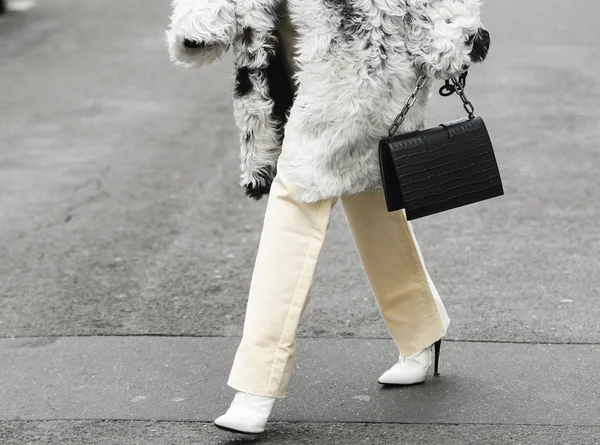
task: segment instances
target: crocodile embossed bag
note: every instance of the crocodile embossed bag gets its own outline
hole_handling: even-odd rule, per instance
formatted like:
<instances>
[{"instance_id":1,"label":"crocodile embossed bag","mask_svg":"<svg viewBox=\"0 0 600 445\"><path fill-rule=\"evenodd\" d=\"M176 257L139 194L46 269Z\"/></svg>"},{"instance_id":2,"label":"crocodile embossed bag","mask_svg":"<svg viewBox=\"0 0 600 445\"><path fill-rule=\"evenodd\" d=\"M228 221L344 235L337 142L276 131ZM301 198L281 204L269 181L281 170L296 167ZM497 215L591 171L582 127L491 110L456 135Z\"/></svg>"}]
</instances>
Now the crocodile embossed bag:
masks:
<instances>
[{"instance_id":1,"label":"crocodile embossed bag","mask_svg":"<svg viewBox=\"0 0 600 445\"><path fill-rule=\"evenodd\" d=\"M415 101L417 94L427 81L424 76L420 77L412 94L406 101L403 109L390 128L388 137L381 140L379 144L379 159L386 204L389 212L405 209L407 219L411 220L500 196L504 194L500 175L489 134L482 118L474 114L474 108L464 94L466 74L457 79L453 78L440 90L440 94L447 96L456 92L462 100L469 117L439 125L434 128L402 134L394 136Z\"/></svg>"}]
</instances>

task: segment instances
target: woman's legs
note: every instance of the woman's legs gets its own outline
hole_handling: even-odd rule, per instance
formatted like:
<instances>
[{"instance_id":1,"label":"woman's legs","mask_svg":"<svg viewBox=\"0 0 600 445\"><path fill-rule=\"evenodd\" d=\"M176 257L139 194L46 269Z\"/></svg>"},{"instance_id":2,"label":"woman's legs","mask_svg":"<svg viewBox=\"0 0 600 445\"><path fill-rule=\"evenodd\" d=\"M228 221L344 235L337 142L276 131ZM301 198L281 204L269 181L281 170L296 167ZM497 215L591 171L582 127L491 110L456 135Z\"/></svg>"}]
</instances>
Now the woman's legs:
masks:
<instances>
[{"instance_id":1,"label":"woman's legs","mask_svg":"<svg viewBox=\"0 0 600 445\"><path fill-rule=\"evenodd\" d=\"M308 204L297 201L296 187L278 173L274 181L269 197L261 239L251 284L243 336L235 358L228 384L236 390L258 395L279 398L285 394L293 364L296 329L300 318L309 300L314 272L329 223L331 210L337 202L336 198ZM382 190L341 197L342 204L365 270L386 323L401 352L405 355L411 355L425 348L444 336L449 322L444 306L423 262L423 258L411 227L403 212L388 213Z\"/></svg>"},{"instance_id":2,"label":"woman's legs","mask_svg":"<svg viewBox=\"0 0 600 445\"><path fill-rule=\"evenodd\" d=\"M296 201L296 188L278 173L275 178L269 195L262 233L250 289L242 341L238 349L228 383L233 389L253 394L277 398L284 397L293 363L295 338L298 322L308 302L315 268L324 240L330 217L331 210L338 199L330 199L310 204Z\"/></svg>"},{"instance_id":3,"label":"woman's legs","mask_svg":"<svg viewBox=\"0 0 600 445\"><path fill-rule=\"evenodd\" d=\"M341 197L342 205L364 268L387 326L391 334L403 355L411 355L427 347L445 335L449 320L441 299L424 265L423 258L410 224L402 211L388 213L382 189Z\"/></svg>"},{"instance_id":4,"label":"woman's legs","mask_svg":"<svg viewBox=\"0 0 600 445\"><path fill-rule=\"evenodd\" d=\"M256 395L279 398L285 394L293 364L295 335L299 320L308 302L315 268L329 222L331 210L337 202L336 198L309 204L298 201L295 186L278 173L272 184L248 300L243 336L234 361L228 384L236 390ZM443 336L448 325L448 317L438 294L423 264L422 257L410 225L402 212L387 213L383 193L380 189L342 198L344 209L366 272L388 327L403 354L408 355L425 348ZM295 36L284 2L280 31L291 73L295 69L292 54Z\"/></svg>"}]
</instances>

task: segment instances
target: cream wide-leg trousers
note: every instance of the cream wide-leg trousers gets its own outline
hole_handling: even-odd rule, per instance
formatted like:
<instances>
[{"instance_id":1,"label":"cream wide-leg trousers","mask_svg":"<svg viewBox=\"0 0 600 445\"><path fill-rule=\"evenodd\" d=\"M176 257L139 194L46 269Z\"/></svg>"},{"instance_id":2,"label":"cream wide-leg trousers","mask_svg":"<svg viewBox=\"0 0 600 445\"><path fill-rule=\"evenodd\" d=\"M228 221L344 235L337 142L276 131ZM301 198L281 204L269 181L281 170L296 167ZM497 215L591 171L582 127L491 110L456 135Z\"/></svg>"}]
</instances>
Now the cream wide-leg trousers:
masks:
<instances>
[{"instance_id":1,"label":"cream wide-leg trousers","mask_svg":"<svg viewBox=\"0 0 600 445\"><path fill-rule=\"evenodd\" d=\"M295 337L299 321L309 301L314 272L329 223L331 211L339 200L334 198L312 203L298 202L298 188L285 178L285 172L278 170L269 195L259 247L251 282L242 339L236 354L228 383L233 389L253 394L278 398L284 397L294 362ZM410 355L427 347L445 335L449 320L441 299L424 265L423 258L412 229L403 211L388 213L382 189L341 197L342 206L366 274L385 322L397 346L404 355ZM289 22L283 15L282 37L290 52L291 44Z\"/></svg>"}]
</instances>

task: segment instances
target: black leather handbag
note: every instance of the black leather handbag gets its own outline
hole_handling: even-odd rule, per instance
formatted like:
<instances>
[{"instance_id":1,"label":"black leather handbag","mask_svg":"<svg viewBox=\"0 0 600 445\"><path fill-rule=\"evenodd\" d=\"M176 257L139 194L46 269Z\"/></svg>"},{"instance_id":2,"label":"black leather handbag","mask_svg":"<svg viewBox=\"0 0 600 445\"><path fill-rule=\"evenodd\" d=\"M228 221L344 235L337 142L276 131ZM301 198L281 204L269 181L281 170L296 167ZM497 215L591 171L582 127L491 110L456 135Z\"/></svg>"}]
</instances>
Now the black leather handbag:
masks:
<instances>
[{"instance_id":1,"label":"black leather handbag","mask_svg":"<svg viewBox=\"0 0 600 445\"><path fill-rule=\"evenodd\" d=\"M483 119L474 114L474 108L464 94L466 74L457 79L453 78L440 90L440 94L447 96L456 92L461 98L468 117L447 123L431 129L395 135L410 109L414 104L418 93L427 80L424 76L420 77L412 94L406 101L403 109L389 129L388 137L381 140L379 144L379 157L383 186L387 208L389 212L405 209L407 219L412 220L503 195L503 187L491 141Z\"/></svg>"}]
</instances>

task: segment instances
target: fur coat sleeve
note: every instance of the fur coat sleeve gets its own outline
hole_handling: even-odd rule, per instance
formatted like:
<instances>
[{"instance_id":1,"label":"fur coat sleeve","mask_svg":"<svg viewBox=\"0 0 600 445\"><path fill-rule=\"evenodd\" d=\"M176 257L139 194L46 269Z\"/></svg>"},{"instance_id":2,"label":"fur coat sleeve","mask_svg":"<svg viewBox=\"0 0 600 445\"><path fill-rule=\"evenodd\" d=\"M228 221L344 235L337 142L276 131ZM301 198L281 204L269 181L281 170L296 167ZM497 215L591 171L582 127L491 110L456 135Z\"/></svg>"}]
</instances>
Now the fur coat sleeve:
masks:
<instances>
[{"instance_id":1,"label":"fur coat sleeve","mask_svg":"<svg viewBox=\"0 0 600 445\"><path fill-rule=\"evenodd\" d=\"M232 44L235 34L236 26L234 0L172 0L172 11L169 29L167 31L167 40L169 52L172 61L185 67L200 66L211 63L225 54Z\"/></svg>"},{"instance_id":2,"label":"fur coat sleeve","mask_svg":"<svg viewBox=\"0 0 600 445\"><path fill-rule=\"evenodd\" d=\"M269 192L271 183L276 173L276 165L281 149L284 125L287 118L286 114L293 101L293 94L282 67L278 40L276 36L278 23L277 10L281 0L171 0L172 13L167 35L168 49L172 62L187 67L198 67L211 63L220 58L231 48L234 53L234 118L240 131L240 183L248 197L259 199Z\"/></svg>"},{"instance_id":3,"label":"fur coat sleeve","mask_svg":"<svg viewBox=\"0 0 600 445\"><path fill-rule=\"evenodd\" d=\"M469 41L465 41L466 36L474 36L479 32L480 24L480 0L406 0L405 11L405 21L406 25L405 42L409 56L414 65L432 78L445 79L455 76L469 68L470 64L481 60L473 60L472 47Z\"/></svg>"}]
</instances>

